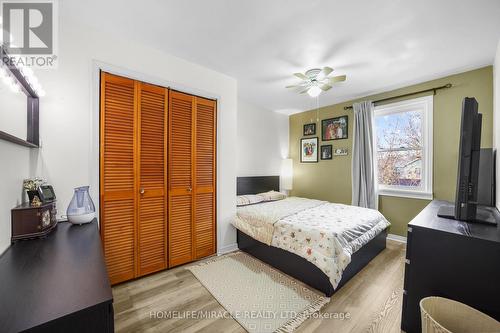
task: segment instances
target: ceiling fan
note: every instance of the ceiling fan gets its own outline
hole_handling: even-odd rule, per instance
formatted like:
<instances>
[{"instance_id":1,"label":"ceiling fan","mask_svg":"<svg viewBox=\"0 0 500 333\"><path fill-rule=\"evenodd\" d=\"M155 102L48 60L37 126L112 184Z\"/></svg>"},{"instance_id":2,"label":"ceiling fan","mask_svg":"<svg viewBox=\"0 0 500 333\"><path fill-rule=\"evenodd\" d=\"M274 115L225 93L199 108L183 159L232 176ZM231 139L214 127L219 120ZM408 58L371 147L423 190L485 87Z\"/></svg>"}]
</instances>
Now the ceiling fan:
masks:
<instances>
[{"instance_id":1,"label":"ceiling fan","mask_svg":"<svg viewBox=\"0 0 500 333\"><path fill-rule=\"evenodd\" d=\"M307 71L304 74L300 73L294 73L293 75L301 80L298 84L286 86L286 88L291 88L298 89L298 93L302 94L307 92L309 96L313 97L317 97L322 92L331 89L333 84L337 82L341 82L346 80L346 75L344 75L329 77L329 76L333 71L333 69L329 67L323 67L323 69L314 68Z\"/></svg>"}]
</instances>

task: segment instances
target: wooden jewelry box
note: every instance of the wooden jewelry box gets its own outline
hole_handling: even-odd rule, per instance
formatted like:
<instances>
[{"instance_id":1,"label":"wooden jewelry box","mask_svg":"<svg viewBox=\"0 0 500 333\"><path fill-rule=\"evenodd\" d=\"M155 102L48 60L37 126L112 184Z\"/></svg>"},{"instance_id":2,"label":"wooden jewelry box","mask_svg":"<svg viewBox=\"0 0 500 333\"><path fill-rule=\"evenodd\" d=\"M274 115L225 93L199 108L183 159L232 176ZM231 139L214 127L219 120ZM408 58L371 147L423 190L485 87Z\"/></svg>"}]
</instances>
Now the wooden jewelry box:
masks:
<instances>
[{"instance_id":1,"label":"wooden jewelry box","mask_svg":"<svg viewBox=\"0 0 500 333\"><path fill-rule=\"evenodd\" d=\"M28 203L23 204L16 207L11 210L11 221L12 231L11 242L23 239L38 238L46 236L50 232L57 226L56 213L56 206L55 201L42 203L39 207L32 206Z\"/></svg>"}]
</instances>

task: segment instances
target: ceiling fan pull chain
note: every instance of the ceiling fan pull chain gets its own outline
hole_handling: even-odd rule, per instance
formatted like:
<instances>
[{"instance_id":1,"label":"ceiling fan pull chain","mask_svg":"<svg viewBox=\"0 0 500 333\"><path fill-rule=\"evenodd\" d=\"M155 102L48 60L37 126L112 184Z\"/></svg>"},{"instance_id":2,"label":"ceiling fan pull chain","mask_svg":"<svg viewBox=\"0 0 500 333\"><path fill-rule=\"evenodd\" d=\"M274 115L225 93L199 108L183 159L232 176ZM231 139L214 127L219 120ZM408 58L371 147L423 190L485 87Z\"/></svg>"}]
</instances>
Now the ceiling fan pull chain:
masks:
<instances>
[{"instance_id":1,"label":"ceiling fan pull chain","mask_svg":"<svg viewBox=\"0 0 500 333\"><path fill-rule=\"evenodd\" d=\"M319 125L319 94L316 98L316 104L317 114L316 121Z\"/></svg>"}]
</instances>

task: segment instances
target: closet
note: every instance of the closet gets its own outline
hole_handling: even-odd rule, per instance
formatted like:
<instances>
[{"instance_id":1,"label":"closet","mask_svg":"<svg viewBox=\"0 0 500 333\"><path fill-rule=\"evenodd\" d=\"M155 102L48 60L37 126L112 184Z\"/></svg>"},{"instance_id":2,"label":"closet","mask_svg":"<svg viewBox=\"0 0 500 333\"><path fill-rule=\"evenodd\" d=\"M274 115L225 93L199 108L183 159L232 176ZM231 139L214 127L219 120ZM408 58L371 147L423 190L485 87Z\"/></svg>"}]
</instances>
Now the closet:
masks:
<instances>
[{"instance_id":1,"label":"closet","mask_svg":"<svg viewBox=\"0 0 500 333\"><path fill-rule=\"evenodd\" d=\"M101 71L100 112L100 229L110 282L114 284L198 259L215 253L216 241L216 168L216 101L123 77Z\"/></svg>"}]
</instances>

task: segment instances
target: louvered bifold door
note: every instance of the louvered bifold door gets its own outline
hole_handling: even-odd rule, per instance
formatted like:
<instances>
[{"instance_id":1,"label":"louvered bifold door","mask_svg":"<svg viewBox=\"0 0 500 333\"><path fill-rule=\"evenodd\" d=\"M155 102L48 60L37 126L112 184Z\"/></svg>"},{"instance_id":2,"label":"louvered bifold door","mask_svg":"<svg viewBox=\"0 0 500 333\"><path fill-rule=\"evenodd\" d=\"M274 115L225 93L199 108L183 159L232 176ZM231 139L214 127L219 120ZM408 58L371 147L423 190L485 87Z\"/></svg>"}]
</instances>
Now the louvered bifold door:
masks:
<instances>
[{"instance_id":1,"label":"louvered bifold door","mask_svg":"<svg viewBox=\"0 0 500 333\"><path fill-rule=\"evenodd\" d=\"M138 231L137 235L138 239L138 275L143 275L167 268L167 223L167 170L166 157L167 128L168 89L161 87L140 82L139 97L139 157L139 171L140 169L138 196L139 208Z\"/></svg>"},{"instance_id":2,"label":"louvered bifold door","mask_svg":"<svg viewBox=\"0 0 500 333\"><path fill-rule=\"evenodd\" d=\"M100 168L100 227L108 273L112 285L135 277L136 217L137 208L136 195L136 185L135 175L137 171L134 157L136 147L135 143L137 138L135 129L137 116L136 97L137 83L133 80L116 76L102 72L101 77L101 97Z\"/></svg>"},{"instance_id":3,"label":"louvered bifold door","mask_svg":"<svg viewBox=\"0 0 500 333\"><path fill-rule=\"evenodd\" d=\"M175 266L192 261L194 257L193 236L193 214L192 210L193 180L193 140L194 96L170 90L169 97L169 155L168 159L169 165L169 197L168 246L169 250L168 255L169 267Z\"/></svg>"},{"instance_id":4,"label":"louvered bifold door","mask_svg":"<svg viewBox=\"0 0 500 333\"><path fill-rule=\"evenodd\" d=\"M215 207L215 189L216 133L216 101L195 97L195 175L194 198L194 238L195 258L198 259L215 253L216 240Z\"/></svg>"}]
</instances>

